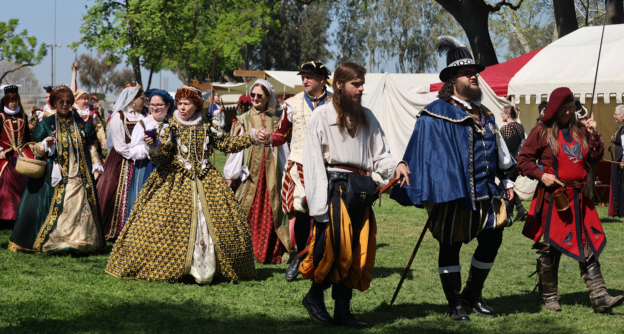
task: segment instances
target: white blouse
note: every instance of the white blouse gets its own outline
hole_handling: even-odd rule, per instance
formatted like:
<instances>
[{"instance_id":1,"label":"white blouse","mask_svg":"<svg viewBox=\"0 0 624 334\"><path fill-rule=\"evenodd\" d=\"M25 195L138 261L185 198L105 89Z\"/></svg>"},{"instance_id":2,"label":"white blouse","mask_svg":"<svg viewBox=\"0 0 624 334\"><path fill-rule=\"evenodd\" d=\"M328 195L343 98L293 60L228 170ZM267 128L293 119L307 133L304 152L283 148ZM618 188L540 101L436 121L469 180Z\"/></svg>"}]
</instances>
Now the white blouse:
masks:
<instances>
[{"instance_id":1,"label":"white blouse","mask_svg":"<svg viewBox=\"0 0 624 334\"><path fill-rule=\"evenodd\" d=\"M357 135L353 137L346 133L341 133L337 125L337 114L332 103L327 103L316 109L310 118L305 137L303 167L305 179L305 189L310 215L320 222L329 222L328 207L328 171L349 172L338 168L325 167L329 164L346 165L362 169L369 173L373 174L373 178L380 177L383 183L388 183L394 176L397 167L401 160L393 157L390 152L390 148L384 133L379 123L371 111L367 107L363 109L369 123L369 129L360 129Z\"/></svg>"},{"instance_id":2,"label":"white blouse","mask_svg":"<svg viewBox=\"0 0 624 334\"><path fill-rule=\"evenodd\" d=\"M106 135L112 139L112 145L117 153L124 157L126 159L131 159L130 146L126 141L126 128L118 112L115 112L111 118L108 129L108 135ZM124 115L126 118L126 122L137 122L140 120L146 118L138 111L134 110L131 108L126 108ZM108 146L107 144L107 148L110 149Z\"/></svg>"},{"instance_id":3,"label":"white blouse","mask_svg":"<svg viewBox=\"0 0 624 334\"><path fill-rule=\"evenodd\" d=\"M146 127L145 130L140 122L135 126L132 133L132 137L131 142L129 146L131 158L136 161L144 159L149 158L148 149L144 139L146 129L147 130L156 129L160 122L152 121L147 117L142 120Z\"/></svg>"}]
</instances>

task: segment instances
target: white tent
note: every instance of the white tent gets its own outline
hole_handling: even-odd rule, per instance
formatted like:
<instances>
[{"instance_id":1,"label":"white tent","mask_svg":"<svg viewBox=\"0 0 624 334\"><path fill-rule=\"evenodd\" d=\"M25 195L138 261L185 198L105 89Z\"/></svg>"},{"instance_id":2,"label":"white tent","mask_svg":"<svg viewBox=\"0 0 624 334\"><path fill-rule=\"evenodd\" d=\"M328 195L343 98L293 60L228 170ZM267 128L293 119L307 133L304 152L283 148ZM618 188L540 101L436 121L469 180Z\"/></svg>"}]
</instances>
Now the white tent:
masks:
<instances>
[{"instance_id":1,"label":"white tent","mask_svg":"<svg viewBox=\"0 0 624 334\"><path fill-rule=\"evenodd\" d=\"M427 105L437 99L437 93L429 93L430 84L440 82L438 74L394 74L384 73L382 74L367 74L363 100L363 105L371 109L380 123L388 140L393 155L399 157L403 156L416 122L415 116ZM494 113L498 126L502 125L501 113L504 106L508 104L506 100L497 96L483 79L479 78L479 84L483 93L482 104Z\"/></svg>"},{"instance_id":2,"label":"white tent","mask_svg":"<svg viewBox=\"0 0 624 334\"><path fill-rule=\"evenodd\" d=\"M599 131L606 137L610 136L617 126L612 117L615 106L622 103L622 96L624 92L624 63L622 59L624 52L624 24L605 26L604 37L594 99L590 101L594 83L602 30L602 26L586 27L577 30L559 39L547 46L533 57L525 66L516 73L509 83L508 93L522 109L521 118L528 133L538 115L537 104L546 99L553 90L559 87L569 87L589 111L592 103Z\"/></svg>"}]
</instances>

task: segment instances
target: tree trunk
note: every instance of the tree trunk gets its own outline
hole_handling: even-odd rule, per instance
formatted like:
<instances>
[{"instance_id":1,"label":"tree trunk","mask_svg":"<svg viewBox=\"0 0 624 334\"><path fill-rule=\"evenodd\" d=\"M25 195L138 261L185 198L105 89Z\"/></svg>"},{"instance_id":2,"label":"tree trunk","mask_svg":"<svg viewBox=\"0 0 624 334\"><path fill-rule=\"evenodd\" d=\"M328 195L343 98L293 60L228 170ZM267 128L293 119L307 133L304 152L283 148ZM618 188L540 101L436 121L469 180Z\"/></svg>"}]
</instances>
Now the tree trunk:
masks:
<instances>
[{"instance_id":1,"label":"tree trunk","mask_svg":"<svg viewBox=\"0 0 624 334\"><path fill-rule=\"evenodd\" d=\"M139 85L143 86L142 81L140 61L139 57L131 54L128 55L135 76L135 80ZM129 42L131 50L135 48L138 43L136 42L137 37L134 32L134 27L135 23L131 18L131 15L128 15L130 18L128 21L128 30ZM127 13L130 7L129 4L129 0L125 0L125 7Z\"/></svg>"},{"instance_id":2,"label":"tree trunk","mask_svg":"<svg viewBox=\"0 0 624 334\"><path fill-rule=\"evenodd\" d=\"M145 90L149 90L151 86L152 79L154 70L152 69L150 69L150 71L148 81L147 88L145 88Z\"/></svg>"},{"instance_id":3,"label":"tree trunk","mask_svg":"<svg viewBox=\"0 0 624 334\"><path fill-rule=\"evenodd\" d=\"M510 26L513 30L520 43L522 46L525 53L528 53L532 51L527 40L525 36L516 26L511 19L511 17L504 11L506 10L501 10L502 14L504 18L509 24Z\"/></svg>"},{"instance_id":4,"label":"tree trunk","mask_svg":"<svg viewBox=\"0 0 624 334\"><path fill-rule=\"evenodd\" d=\"M490 11L490 6L483 1L476 0L472 1L465 0L461 1L451 0L435 0L441 5L455 18L465 31L471 47L476 63L486 66L498 64L498 60L495 51L491 38L489 34L488 19Z\"/></svg>"},{"instance_id":5,"label":"tree trunk","mask_svg":"<svg viewBox=\"0 0 624 334\"><path fill-rule=\"evenodd\" d=\"M606 24L619 24L624 23L624 1L620 0L605 0L605 5L609 4L608 5L608 9L606 6L607 14Z\"/></svg>"},{"instance_id":6,"label":"tree trunk","mask_svg":"<svg viewBox=\"0 0 624 334\"><path fill-rule=\"evenodd\" d=\"M575 11L574 0L553 0L554 14L556 23L558 39L578 29L578 24Z\"/></svg>"}]
</instances>

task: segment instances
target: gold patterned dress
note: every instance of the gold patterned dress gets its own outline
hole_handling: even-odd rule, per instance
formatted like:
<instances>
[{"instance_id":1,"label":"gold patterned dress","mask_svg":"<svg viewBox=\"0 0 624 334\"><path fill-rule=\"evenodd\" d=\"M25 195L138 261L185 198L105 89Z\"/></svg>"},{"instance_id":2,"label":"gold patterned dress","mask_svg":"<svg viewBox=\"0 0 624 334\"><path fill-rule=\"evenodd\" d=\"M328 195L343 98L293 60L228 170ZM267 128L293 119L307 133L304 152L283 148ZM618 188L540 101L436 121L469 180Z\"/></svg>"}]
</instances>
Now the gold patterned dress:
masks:
<instances>
[{"instance_id":1,"label":"gold patterned dress","mask_svg":"<svg viewBox=\"0 0 624 334\"><path fill-rule=\"evenodd\" d=\"M203 124L198 114L196 119L191 121L181 121L176 110L173 118L159 126L159 147L149 152L151 161L159 166L150 176L140 192L129 218L114 247L105 272L119 278L130 278L150 281L161 280L175 282L189 274L200 284L210 283L217 274L230 282L256 278L251 237L246 218L239 203L221 175L209 161L212 147L227 153L237 152L257 142L253 136L208 135L216 128L211 124Z\"/></svg>"}]
</instances>

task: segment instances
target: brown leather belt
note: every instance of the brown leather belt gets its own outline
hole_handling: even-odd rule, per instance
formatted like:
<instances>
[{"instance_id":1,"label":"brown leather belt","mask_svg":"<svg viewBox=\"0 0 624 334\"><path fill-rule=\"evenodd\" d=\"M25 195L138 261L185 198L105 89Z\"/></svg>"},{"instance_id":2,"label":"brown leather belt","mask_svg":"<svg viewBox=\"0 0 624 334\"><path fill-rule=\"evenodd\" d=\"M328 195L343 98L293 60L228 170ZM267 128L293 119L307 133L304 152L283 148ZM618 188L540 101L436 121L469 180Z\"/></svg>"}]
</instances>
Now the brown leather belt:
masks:
<instances>
[{"instance_id":1,"label":"brown leather belt","mask_svg":"<svg viewBox=\"0 0 624 334\"><path fill-rule=\"evenodd\" d=\"M586 182L576 181L561 181L564 185L565 187L578 189L582 192L587 184ZM541 183L540 184L541 188L540 186L538 189L537 203L536 212L540 212L543 202L544 195L545 191L545 189Z\"/></svg>"},{"instance_id":2,"label":"brown leather belt","mask_svg":"<svg viewBox=\"0 0 624 334\"><path fill-rule=\"evenodd\" d=\"M586 182L576 181L561 181L565 186L566 187L574 188L582 190L585 188L586 184Z\"/></svg>"}]
</instances>

